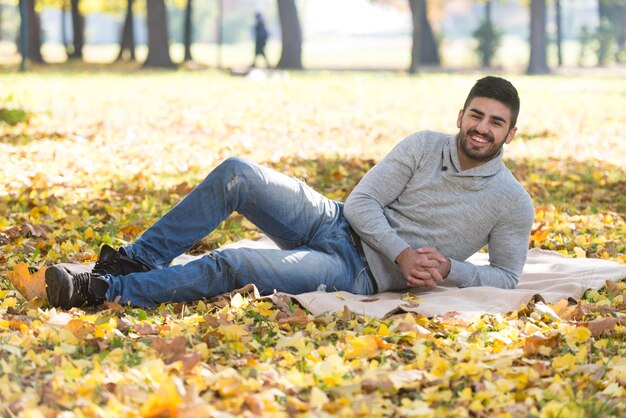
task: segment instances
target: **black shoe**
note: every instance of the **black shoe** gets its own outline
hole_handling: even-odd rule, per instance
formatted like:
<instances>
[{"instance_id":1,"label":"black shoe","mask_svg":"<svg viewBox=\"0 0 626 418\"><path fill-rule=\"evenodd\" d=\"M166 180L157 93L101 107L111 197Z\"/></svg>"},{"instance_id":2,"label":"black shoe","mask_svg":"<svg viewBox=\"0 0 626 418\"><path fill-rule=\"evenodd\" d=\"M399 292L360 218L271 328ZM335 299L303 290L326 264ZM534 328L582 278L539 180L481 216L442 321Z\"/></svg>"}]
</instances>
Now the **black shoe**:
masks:
<instances>
[{"instance_id":1,"label":"black shoe","mask_svg":"<svg viewBox=\"0 0 626 418\"><path fill-rule=\"evenodd\" d=\"M109 286L106 280L105 280L98 275L86 272L84 273L72 274L64 268L60 266L53 266L46 269L45 273L46 289L49 305L56 307L60 307L64 309L69 309L73 307L79 307L96 306L104 302L106 293Z\"/></svg>"},{"instance_id":2,"label":"black shoe","mask_svg":"<svg viewBox=\"0 0 626 418\"><path fill-rule=\"evenodd\" d=\"M105 244L101 249L100 254L92 272L101 275L109 274L115 276L123 276L131 273L140 272L145 272L150 270L150 268L137 261L130 258L126 255Z\"/></svg>"}]
</instances>

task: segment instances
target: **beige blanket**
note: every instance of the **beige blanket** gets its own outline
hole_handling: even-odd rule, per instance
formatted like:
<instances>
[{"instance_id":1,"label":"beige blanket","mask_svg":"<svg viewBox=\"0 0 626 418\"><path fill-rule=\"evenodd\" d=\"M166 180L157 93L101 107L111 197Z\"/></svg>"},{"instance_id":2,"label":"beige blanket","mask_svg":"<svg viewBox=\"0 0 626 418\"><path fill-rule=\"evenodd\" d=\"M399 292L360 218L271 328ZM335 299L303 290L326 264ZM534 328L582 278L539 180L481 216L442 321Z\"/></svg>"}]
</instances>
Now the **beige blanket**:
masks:
<instances>
[{"instance_id":1,"label":"beige blanket","mask_svg":"<svg viewBox=\"0 0 626 418\"><path fill-rule=\"evenodd\" d=\"M615 281L626 277L626 265L606 260L567 257L555 252L536 249L531 249L517 288L508 290L490 287L461 288L441 286L429 291L415 291L410 294L393 292L387 292L368 297L345 292L319 291L296 295L288 295L314 314L343 311L345 305L352 312L378 318L400 311L418 312L427 316L443 315L448 312L458 312L463 317L471 317L477 314L490 313L505 313L517 309L536 295L540 295L547 303L554 303L564 298L580 298L586 289L598 289L604 285L607 280ZM266 238L257 241L243 240L228 247L242 247L275 248L274 244ZM477 253L467 261L477 264L488 264L488 254ZM193 257L181 256L176 262L184 263Z\"/></svg>"},{"instance_id":2,"label":"beige blanket","mask_svg":"<svg viewBox=\"0 0 626 418\"><path fill-rule=\"evenodd\" d=\"M350 311L372 317L381 318L400 311L418 312L429 317L457 311L459 316L467 318L484 313L504 313L515 310L532 299L535 295L539 295L548 303L554 303L565 298L580 298L586 289L598 289L603 286L607 280L614 281L626 277L626 265L607 260L566 257L555 252L531 249L517 288L508 290L490 287L461 288L441 286L429 291L415 291L411 293L385 292L370 297L352 294L347 292L319 291L296 295L288 295L315 315L327 312L341 312L346 305ZM227 246L231 248L244 247L267 248L276 248L272 241L265 237L258 241L244 240ZM467 260L478 265L488 263L488 254L478 253ZM174 264L183 264L199 257L184 255L175 259ZM77 270L83 269L88 270L87 266L67 265Z\"/></svg>"}]
</instances>

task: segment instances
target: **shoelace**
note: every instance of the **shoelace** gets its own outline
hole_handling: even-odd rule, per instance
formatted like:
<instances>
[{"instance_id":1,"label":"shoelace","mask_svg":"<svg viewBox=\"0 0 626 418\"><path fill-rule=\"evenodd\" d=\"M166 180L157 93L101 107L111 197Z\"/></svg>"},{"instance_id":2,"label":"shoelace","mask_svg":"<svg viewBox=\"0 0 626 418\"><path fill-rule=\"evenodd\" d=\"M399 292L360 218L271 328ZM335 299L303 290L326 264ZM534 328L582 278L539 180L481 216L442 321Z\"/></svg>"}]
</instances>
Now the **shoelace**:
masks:
<instances>
[{"instance_id":1,"label":"shoelace","mask_svg":"<svg viewBox=\"0 0 626 418\"><path fill-rule=\"evenodd\" d=\"M118 260L116 259L120 257L116 253L114 256L109 259L105 260L102 260L98 259L95 264L93 270L93 271L98 272L99 270L104 271L107 267L108 266L113 264Z\"/></svg>"},{"instance_id":2,"label":"shoelace","mask_svg":"<svg viewBox=\"0 0 626 418\"><path fill-rule=\"evenodd\" d=\"M92 305L97 304L99 300L92 292L90 288L90 281L98 275L87 272L79 273L73 276L73 282L74 288L84 301L83 303Z\"/></svg>"}]
</instances>

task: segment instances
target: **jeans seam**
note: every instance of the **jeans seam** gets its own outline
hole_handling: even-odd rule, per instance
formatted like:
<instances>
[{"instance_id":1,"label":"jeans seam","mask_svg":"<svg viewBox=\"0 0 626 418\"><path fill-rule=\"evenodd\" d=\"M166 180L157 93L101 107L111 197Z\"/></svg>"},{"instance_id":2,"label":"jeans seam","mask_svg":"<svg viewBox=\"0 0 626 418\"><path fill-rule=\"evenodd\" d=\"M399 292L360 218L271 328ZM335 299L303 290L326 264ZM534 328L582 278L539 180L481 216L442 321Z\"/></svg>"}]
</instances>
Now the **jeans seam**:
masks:
<instances>
[{"instance_id":1,"label":"jeans seam","mask_svg":"<svg viewBox=\"0 0 626 418\"><path fill-rule=\"evenodd\" d=\"M287 229L296 236L300 238L295 241L284 239L276 236L265 231L262 232L271 237L276 238L276 240L292 242L298 247L307 244L307 238L303 237L296 231L290 226L286 224L279 219L273 216L269 210L263 206L261 204L257 199L255 190L250 190L250 193L253 198L256 208L262 210L264 214Z\"/></svg>"}]
</instances>

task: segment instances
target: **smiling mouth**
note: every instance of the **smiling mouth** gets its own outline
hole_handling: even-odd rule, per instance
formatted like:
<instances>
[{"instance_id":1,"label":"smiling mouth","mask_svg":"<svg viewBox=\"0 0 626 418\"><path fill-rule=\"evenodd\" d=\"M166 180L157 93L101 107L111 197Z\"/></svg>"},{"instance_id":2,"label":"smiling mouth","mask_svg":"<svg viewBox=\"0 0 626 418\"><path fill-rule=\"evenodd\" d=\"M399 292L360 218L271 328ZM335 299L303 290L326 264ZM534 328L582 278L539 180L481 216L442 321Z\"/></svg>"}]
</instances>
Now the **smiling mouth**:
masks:
<instances>
[{"instance_id":1,"label":"smiling mouth","mask_svg":"<svg viewBox=\"0 0 626 418\"><path fill-rule=\"evenodd\" d=\"M491 138L481 135L475 132L471 132L468 136L474 142L481 144L488 144L492 142Z\"/></svg>"}]
</instances>

